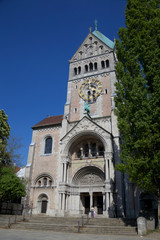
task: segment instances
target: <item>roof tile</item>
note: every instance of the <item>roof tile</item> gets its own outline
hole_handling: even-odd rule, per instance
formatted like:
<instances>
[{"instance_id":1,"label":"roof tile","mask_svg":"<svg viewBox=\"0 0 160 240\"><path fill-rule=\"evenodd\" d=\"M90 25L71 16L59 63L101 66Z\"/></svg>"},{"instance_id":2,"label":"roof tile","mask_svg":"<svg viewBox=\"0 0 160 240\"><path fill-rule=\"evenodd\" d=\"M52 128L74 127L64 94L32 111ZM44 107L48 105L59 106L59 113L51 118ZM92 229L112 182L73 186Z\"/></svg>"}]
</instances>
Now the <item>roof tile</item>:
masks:
<instances>
[{"instance_id":1,"label":"roof tile","mask_svg":"<svg viewBox=\"0 0 160 240\"><path fill-rule=\"evenodd\" d=\"M53 125L57 125L61 124L63 119L63 115L59 115L57 116L49 116L38 123L31 128L33 129L41 127L44 127Z\"/></svg>"}]
</instances>

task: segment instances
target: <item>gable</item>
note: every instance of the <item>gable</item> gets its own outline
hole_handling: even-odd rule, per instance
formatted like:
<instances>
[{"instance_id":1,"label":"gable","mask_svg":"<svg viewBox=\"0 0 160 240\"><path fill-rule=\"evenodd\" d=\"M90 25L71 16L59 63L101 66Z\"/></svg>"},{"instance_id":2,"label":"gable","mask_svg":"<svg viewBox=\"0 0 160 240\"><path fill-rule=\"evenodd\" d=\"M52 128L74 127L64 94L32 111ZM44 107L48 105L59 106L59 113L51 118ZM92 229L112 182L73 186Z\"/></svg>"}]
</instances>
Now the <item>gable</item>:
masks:
<instances>
[{"instance_id":1,"label":"gable","mask_svg":"<svg viewBox=\"0 0 160 240\"><path fill-rule=\"evenodd\" d=\"M66 143L68 142L74 137L79 134L83 132L92 132L97 134L103 137L104 138L110 138L112 137L110 133L100 126L94 122L89 118L85 116L85 117L82 118L81 121L80 121L65 135L61 140L62 142L66 142Z\"/></svg>"},{"instance_id":2,"label":"gable","mask_svg":"<svg viewBox=\"0 0 160 240\"><path fill-rule=\"evenodd\" d=\"M110 52L114 47L114 43L98 31L96 29L94 32L90 32L86 38L78 49L74 55L71 59L70 62L78 61L79 60L90 57L95 56L101 54Z\"/></svg>"}]
</instances>

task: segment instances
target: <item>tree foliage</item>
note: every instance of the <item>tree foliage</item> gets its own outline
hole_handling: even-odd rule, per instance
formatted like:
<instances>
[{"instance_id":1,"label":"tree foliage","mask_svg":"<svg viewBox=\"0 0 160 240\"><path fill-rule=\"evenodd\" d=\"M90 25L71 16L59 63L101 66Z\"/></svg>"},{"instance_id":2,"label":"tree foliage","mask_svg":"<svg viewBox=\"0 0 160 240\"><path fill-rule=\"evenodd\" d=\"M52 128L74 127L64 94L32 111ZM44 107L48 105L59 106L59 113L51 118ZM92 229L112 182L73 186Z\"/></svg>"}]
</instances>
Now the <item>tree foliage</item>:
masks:
<instances>
[{"instance_id":1,"label":"tree foliage","mask_svg":"<svg viewBox=\"0 0 160 240\"><path fill-rule=\"evenodd\" d=\"M119 38L121 39L116 41L116 50L118 61L116 67L116 73L118 81L116 85L116 95L115 99L116 107L116 113L118 120L118 125L121 136L121 155L122 163L117 166L118 170L129 173L130 180L138 185L142 189L148 192L160 194L160 0L128 0L127 2L125 14L126 20L126 28L121 28L119 31Z\"/></svg>"},{"instance_id":2,"label":"tree foliage","mask_svg":"<svg viewBox=\"0 0 160 240\"><path fill-rule=\"evenodd\" d=\"M14 168L10 167L3 167L0 171L0 200L3 201L8 201L15 202L20 199L20 198L25 196L26 192L25 191L25 186L20 179L20 178L17 177L15 173Z\"/></svg>"},{"instance_id":3,"label":"tree foliage","mask_svg":"<svg viewBox=\"0 0 160 240\"><path fill-rule=\"evenodd\" d=\"M15 202L22 197L25 196L25 186L20 179L16 176L15 171L14 165L13 164L15 160L15 159L19 159L19 155L15 152L19 149L20 146L14 138L9 141L10 131L10 127L8 123L8 117L5 113L4 110L0 110L0 200L3 201L10 201Z\"/></svg>"},{"instance_id":4,"label":"tree foliage","mask_svg":"<svg viewBox=\"0 0 160 240\"><path fill-rule=\"evenodd\" d=\"M22 139L12 135L11 134L7 142L7 152L9 153L10 157L11 160L13 164L19 167L25 166L24 165L24 155L23 157L20 151L20 149L21 149L23 145L22 144Z\"/></svg>"},{"instance_id":5,"label":"tree foliage","mask_svg":"<svg viewBox=\"0 0 160 240\"><path fill-rule=\"evenodd\" d=\"M20 152L19 150L22 148L21 139L16 137L12 135L10 135L10 127L8 123L8 117L5 113L4 110L0 110L0 167L7 166L15 164L20 167L24 166L23 165L24 158Z\"/></svg>"},{"instance_id":6,"label":"tree foliage","mask_svg":"<svg viewBox=\"0 0 160 240\"><path fill-rule=\"evenodd\" d=\"M7 151L7 141L9 137L10 133L10 127L8 123L8 117L5 113L4 110L0 110L0 166L4 166L10 164L11 162L10 155Z\"/></svg>"}]
</instances>

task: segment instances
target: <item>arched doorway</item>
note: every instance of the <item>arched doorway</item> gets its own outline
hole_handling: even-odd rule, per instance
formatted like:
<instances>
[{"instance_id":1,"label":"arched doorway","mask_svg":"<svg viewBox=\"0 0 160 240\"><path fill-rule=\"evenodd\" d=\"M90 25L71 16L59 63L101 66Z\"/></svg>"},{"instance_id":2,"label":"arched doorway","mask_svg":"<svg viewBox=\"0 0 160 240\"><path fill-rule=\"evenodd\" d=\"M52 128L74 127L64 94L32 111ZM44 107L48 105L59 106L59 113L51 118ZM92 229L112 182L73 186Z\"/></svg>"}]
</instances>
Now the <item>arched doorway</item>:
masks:
<instances>
[{"instance_id":1,"label":"arched doorway","mask_svg":"<svg viewBox=\"0 0 160 240\"><path fill-rule=\"evenodd\" d=\"M111 135L106 132L105 138L100 132L86 129L90 128L86 125L85 130L81 131L65 142L64 140L64 146L62 158L62 183L59 192L63 192L64 191L62 186L66 184L70 185L70 189L69 192L63 193L60 194L60 208L63 213L66 209L65 206L68 205L67 210L69 214L87 214L90 210L92 205L94 206L97 214L102 214L107 216L111 216L110 212L113 212L113 188L111 178L114 178L113 170L112 151L112 142Z\"/></svg>"},{"instance_id":2,"label":"arched doorway","mask_svg":"<svg viewBox=\"0 0 160 240\"><path fill-rule=\"evenodd\" d=\"M41 194L39 197L39 204L40 202L39 207L40 213L46 213L47 212L48 198L46 194Z\"/></svg>"},{"instance_id":3,"label":"arched doorway","mask_svg":"<svg viewBox=\"0 0 160 240\"><path fill-rule=\"evenodd\" d=\"M80 199L80 212L85 213L83 214L88 214L92 206L94 207L97 214L103 214L104 208L103 194L104 188L104 172L99 168L95 166L86 166L77 171L72 180L72 184L79 187Z\"/></svg>"}]
</instances>

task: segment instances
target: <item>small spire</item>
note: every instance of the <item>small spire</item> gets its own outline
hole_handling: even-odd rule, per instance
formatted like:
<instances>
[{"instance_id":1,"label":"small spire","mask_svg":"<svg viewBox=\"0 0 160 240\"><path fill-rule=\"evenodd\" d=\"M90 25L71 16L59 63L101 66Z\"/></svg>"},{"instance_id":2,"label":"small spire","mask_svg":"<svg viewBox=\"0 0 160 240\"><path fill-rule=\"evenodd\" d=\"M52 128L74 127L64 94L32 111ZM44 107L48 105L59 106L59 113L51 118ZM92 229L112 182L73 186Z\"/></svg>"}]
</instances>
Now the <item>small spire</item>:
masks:
<instances>
[{"instance_id":1,"label":"small spire","mask_svg":"<svg viewBox=\"0 0 160 240\"><path fill-rule=\"evenodd\" d=\"M97 25L98 21L96 19L95 21L95 29L97 32Z\"/></svg>"},{"instance_id":2,"label":"small spire","mask_svg":"<svg viewBox=\"0 0 160 240\"><path fill-rule=\"evenodd\" d=\"M91 33L92 28L90 26L89 30Z\"/></svg>"}]
</instances>

